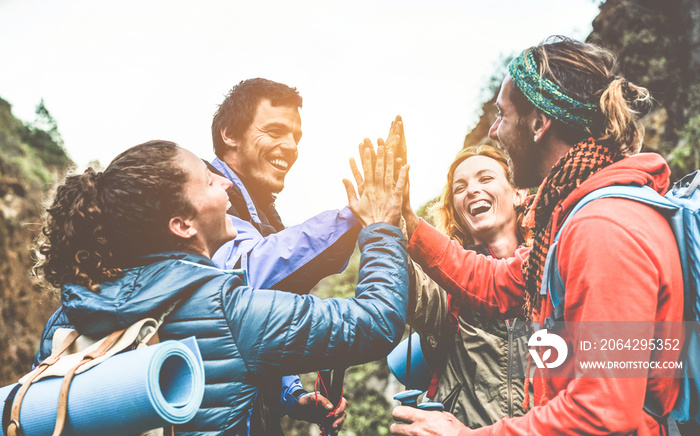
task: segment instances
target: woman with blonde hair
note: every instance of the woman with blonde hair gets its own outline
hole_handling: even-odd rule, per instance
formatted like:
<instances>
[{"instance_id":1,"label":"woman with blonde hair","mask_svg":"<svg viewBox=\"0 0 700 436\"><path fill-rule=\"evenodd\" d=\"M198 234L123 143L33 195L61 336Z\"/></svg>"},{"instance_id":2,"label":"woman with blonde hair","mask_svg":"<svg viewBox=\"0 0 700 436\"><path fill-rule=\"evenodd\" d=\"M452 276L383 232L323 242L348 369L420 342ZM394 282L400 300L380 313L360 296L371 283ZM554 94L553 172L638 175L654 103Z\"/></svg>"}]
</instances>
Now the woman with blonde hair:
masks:
<instances>
[{"instance_id":1,"label":"woman with blonde hair","mask_svg":"<svg viewBox=\"0 0 700 436\"><path fill-rule=\"evenodd\" d=\"M411 262L409 273L414 305L409 307L408 322L419 332L426 359L435 370L427 396L443 403L460 421L473 428L489 425L503 418L522 415L524 397L524 373L527 351L527 327L522 318L512 318L504 321L495 319L473 308L457 306L447 293L425 274L417 264ZM518 190L511 184L507 157L491 144L462 149L451 164L447 176L447 182L441 196L431 211L437 228L464 247L487 256L506 258L512 256L516 249L527 241L527 230L522 227L524 190Z\"/></svg>"}]
</instances>

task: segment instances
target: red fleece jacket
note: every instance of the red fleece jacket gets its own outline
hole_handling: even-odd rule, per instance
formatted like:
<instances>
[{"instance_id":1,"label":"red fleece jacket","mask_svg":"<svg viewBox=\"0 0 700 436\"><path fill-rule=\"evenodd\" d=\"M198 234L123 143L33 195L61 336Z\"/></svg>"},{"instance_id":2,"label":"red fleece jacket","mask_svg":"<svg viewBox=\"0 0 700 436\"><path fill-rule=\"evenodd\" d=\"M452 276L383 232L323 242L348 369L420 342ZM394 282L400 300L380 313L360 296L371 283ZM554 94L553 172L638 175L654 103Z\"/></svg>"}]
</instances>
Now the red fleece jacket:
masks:
<instances>
[{"instance_id":1,"label":"red fleece jacket","mask_svg":"<svg viewBox=\"0 0 700 436\"><path fill-rule=\"evenodd\" d=\"M606 198L591 203L577 212L560 236L557 260L566 291L564 321L681 321L683 312L683 288L681 266L673 234L665 218L652 208L630 200ZM596 435L611 434L664 435L664 430L652 416L642 410L646 395L658 400L662 405L665 413L669 413L678 393L679 379L655 378L653 368L647 378L551 378L551 374L534 380L535 404L543 397L548 400L545 405L534 407L524 416L502 420L491 426L472 431L467 429L460 434L497 435ZM513 258L497 260L467 251L422 220L412 236L408 247L411 257L422 265L427 273L464 305L473 305L502 318L521 313L524 300L524 282L520 268L530 249L519 249ZM586 194L598 188L615 184L649 185L662 195L669 187L669 170L664 160L657 154L640 154L622 160L602 170L583 183L553 212L554 226L553 237L574 205ZM578 352L568 343L573 355L558 370L572 369ZM551 302L547 296L543 304L541 321L552 314ZM668 357L676 360L679 353L671 353Z\"/></svg>"}]
</instances>

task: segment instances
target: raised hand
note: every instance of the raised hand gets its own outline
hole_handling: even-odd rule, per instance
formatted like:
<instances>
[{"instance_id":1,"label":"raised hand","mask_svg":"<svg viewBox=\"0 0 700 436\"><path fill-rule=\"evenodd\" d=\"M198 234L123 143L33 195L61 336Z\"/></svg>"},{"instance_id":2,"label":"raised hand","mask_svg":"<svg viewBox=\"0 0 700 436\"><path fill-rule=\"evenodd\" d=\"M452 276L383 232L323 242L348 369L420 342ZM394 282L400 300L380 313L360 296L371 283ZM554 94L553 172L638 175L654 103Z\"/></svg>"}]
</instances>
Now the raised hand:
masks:
<instances>
[{"instance_id":1,"label":"raised hand","mask_svg":"<svg viewBox=\"0 0 700 436\"><path fill-rule=\"evenodd\" d=\"M360 192L359 198L352 183L348 179L343 179L348 197L349 206L359 223L364 227L373 223L382 222L398 225L400 220L403 195L408 179L408 165L401 167L398 179L394 184L394 156L392 152L385 153L385 148L382 146L378 147L375 160L372 143L367 138L364 143L365 147L361 155L362 159L363 173L359 171L354 159L350 159L350 165Z\"/></svg>"},{"instance_id":2,"label":"raised hand","mask_svg":"<svg viewBox=\"0 0 700 436\"><path fill-rule=\"evenodd\" d=\"M401 164L396 163L394 174L397 178L399 174L399 170L402 165L407 163L407 148L405 140L404 129L403 123L400 115L397 115L391 125L389 134L385 142L386 149L392 152L397 160L400 159ZM378 140L378 145L381 145Z\"/></svg>"},{"instance_id":3,"label":"raised hand","mask_svg":"<svg viewBox=\"0 0 700 436\"><path fill-rule=\"evenodd\" d=\"M395 119L391 124L389 133L386 140L379 138L377 141L377 146L383 146L387 152L391 151L394 155L395 160L394 169L394 180L397 182L401 167L407 163L407 149L405 139L403 123L401 116L397 115ZM359 143L359 154L362 158L364 151L367 147L367 143L371 145L371 141L365 138L365 142ZM374 165L376 158L376 154L372 146L372 165ZM359 194L362 195L362 186L358 185ZM356 181L359 179L355 176Z\"/></svg>"}]
</instances>

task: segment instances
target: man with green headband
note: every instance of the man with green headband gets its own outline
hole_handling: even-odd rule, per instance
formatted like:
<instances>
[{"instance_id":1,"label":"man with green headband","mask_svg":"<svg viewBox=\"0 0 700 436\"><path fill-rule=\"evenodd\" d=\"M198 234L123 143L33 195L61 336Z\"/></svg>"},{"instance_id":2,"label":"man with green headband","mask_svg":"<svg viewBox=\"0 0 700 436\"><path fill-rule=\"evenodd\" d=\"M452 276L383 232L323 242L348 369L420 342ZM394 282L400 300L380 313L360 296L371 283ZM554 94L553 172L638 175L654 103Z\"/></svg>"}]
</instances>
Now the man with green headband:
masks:
<instances>
[{"instance_id":1,"label":"man with green headband","mask_svg":"<svg viewBox=\"0 0 700 436\"><path fill-rule=\"evenodd\" d=\"M409 237L409 255L459 303L502 318L525 314L540 331L529 339L534 377L525 379L534 384L534 405L524 416L504 419L488 427L470 430L446 412L428 412L405 406L395 408L392 435L494 435L571 434L592 435L615 434L664 435L666 419L679 392L679 379L648 363L660 360L677 363L680 349L625 352L646 365L646 371L602 373L579 365L590 351L578 346L582 325L627 321L640 337L654 337L657 323L683 320L683 277L674 235L665 217L655 209L635 201L608 197L590 203L573 216L561 233L556 248L551 244L567 216L578 201L593 190L614 184L648 186L662 194L668 189L670 170L659 154L639 153L644 133L636 118L651 102L648 91L614 74L614 55L599 47L560 37L527 49L511 63L497 100L498 114L489 135L502 143L511 156L514 183L520 188L540 186L525 220L534 233L534 247L519 249L513 258L498 261L466 251L417 217L407 202L402 207ZM545 261L551 250L566 292L556 313L549 292L542 293ZM602 361L611 356L599 342L595 351ZM610 339L621 332L610 327Z\"/></svg>"}]
</instances>

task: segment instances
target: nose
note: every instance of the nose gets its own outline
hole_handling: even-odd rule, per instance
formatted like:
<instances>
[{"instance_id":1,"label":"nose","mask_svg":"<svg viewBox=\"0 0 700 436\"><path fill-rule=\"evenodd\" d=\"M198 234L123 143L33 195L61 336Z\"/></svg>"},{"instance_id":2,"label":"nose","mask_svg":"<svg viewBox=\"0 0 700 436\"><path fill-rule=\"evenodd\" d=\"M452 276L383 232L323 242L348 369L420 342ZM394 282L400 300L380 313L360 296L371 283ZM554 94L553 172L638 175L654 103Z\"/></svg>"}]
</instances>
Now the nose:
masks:
<instances>
[{"instance_id":1,"label":"nose","mask_svg":"<svg viewBox=\"0 0 700 436\"><path fill-rule=\"evenodd\" d=\"M220 180L221 184L225 191L227 191L232 187L233 183L227 178L222 176L216 175Z\"/></svg>"},{"instance_id":2,"label":"nose","mask_svg":"<svg viewBox=\"0 0 700 436\"><path fill-rule=\"evenodd\" d=\"M284 138L280 145L280 147L284 150L294 152L298 151L297 150L297 142L292 134L290 134Z\"/></svg>"},{"instance_id":3,"label":"nose","mask_svg":"<svg viewBox=\"0 0 700 436\"><path fill-rule=\"evenodd\" d=\"M501 120L499 116L494 122L490 128L488 133L490 138L497 141L498 139L497 135L498 125L499 127Z\"/></svg>"}]
</instances>

